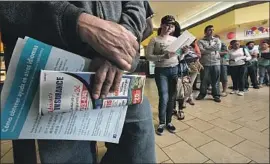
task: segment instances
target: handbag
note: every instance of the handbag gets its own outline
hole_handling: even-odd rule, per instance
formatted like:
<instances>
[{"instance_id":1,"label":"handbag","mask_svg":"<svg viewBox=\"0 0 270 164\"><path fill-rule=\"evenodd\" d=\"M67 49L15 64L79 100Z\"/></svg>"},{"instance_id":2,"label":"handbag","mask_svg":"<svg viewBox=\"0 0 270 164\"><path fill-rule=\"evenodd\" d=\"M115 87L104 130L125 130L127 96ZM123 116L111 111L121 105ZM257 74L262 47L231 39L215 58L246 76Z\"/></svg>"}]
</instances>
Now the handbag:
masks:
<instances>
[{"instance_id":1,"label":"handbag","mask_svg":"<svg viewBox=\"0 0 270 164\"><path fill-rule=\"evenodd\" d=\"M188 64L189 70L190 68L190 73L198 73L202 70L200 69L203 69L203 67L199 61L197 60L194 62L192 62Z\"/></svg>"},{"instance_id":2,"label":"handbag","mask_svg":"<svg viewBox=\"0 0 270 164\"><path fill-rule=\"evenodd\" d=\"M180 77L177 79L176 96L176 100L184 99L190 96L192 92L192 88L190 78L187 76L183 76L185 77Z\"/></svg>"}]
</instances>

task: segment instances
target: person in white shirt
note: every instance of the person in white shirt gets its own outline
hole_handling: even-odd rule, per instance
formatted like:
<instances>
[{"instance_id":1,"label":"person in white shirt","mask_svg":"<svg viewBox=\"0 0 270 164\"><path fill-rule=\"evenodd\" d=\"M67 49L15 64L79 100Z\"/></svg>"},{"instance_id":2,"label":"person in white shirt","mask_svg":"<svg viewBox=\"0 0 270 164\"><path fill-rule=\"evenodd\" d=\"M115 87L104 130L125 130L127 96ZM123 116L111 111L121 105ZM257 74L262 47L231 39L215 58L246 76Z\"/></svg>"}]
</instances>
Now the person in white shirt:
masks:
<instances>
[{"instance_id":1,"label":"person in white shirt","mask_svg":"<svg viewBox=\"0 0 270 164\"><path fill-rule=\"evenodd\" d=\"M156 131L157 135L162 135L165 127L169 130L167 131L174 133L176 129L174 125L171 123L172 119L172 115L176 96L175 89L176 91L176 86L178 75L178 60L176 52L169 52L165 49L177 39L176 37L172 36L175 32L176 22L174 17L170 15L166 15L161 20L161 25L159 31L159 35L151 40L147 48L146 55L146 59L150 61L154 61L155 65L155 79L158 91L159 97L159 125Z\"/></svg>"},{"instance_id":2,"label":"person in white shirt","mask_svg":"<svg viewBox=\"0 0 270 164\"><path fill-rule=\"evenodd\" d=\"M251 56L248 51L244 48L240 48L240 42L236 40L232 40L229 44L233 47L232 48L229 52L229 61L231 76L233 83L233 91L230 93L233 94L237 93L237 95L242 96L244 95L244 83L245 79L246 65L245 63L251 59Z\"/></svg>"}]
</instances>

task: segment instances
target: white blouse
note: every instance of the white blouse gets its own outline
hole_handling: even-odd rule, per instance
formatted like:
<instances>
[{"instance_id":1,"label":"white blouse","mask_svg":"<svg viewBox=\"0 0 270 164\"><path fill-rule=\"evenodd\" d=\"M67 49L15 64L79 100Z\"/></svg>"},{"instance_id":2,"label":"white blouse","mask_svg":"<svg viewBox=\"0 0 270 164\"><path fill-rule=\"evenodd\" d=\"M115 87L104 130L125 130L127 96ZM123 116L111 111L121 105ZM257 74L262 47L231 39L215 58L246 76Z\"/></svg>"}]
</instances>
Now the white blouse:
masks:
<instances>
[{"instance_id":1,"label":"white blouse","mask_svg":"<svg viewBox=\"0 0 270 164\"><path fill-rule=\"evenodd\" d=\"M244 48L244 51L243 48L240 48L236 50L234 49L230 50L229 53L229 65L231 66L235 66L244 65L245 63L245 61L247 61L251 60L251 56L249 52ZM245 54L244 56L244 52L245 50Z\"/></svg>"}]
</instances>

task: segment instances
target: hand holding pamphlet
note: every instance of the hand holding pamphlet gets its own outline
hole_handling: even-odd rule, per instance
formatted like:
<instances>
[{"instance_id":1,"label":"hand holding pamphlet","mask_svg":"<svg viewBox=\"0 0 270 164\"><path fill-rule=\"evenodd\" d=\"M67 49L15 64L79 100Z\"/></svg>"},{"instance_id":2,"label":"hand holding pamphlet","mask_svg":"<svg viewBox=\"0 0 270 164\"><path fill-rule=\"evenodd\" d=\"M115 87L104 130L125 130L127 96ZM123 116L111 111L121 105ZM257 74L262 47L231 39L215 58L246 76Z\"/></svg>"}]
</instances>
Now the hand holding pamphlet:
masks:
<instances>
[{"instance_id":1,"label":"hand holding pamphlet","mask_svg":"<svg viewBox=\"0 0 270 164\"><path fill-rule=\"evenodd\" d=\"M94 73L87 72L90 64L91 60L46 44L31 38L26 37L23 39L19 38L14 49L7 74L7 77L1 93L1 140L32 139L71 140L78 140L101 141L118 143L120 138L128 106L131 104L140 104L143 100L143 95L145 76L137 75L124 75L117 91L108 95L105 99L93 100L90 95Z\"/></svg>"}]
</instances>

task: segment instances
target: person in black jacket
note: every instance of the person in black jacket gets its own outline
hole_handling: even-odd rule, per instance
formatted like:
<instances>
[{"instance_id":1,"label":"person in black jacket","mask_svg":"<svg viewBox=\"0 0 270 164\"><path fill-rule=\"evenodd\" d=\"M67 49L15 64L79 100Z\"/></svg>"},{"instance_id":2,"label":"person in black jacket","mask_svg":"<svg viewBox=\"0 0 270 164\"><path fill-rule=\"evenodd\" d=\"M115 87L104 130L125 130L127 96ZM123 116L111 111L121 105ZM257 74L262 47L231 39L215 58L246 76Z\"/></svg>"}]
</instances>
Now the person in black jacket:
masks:
<instances>
[{"instance_id":1,"label":"person in black jacket","mask_svg":"<svg viewBox=\"0 0 270 164\"><path fill-rule=\"evenodd\" d=\"M145 2L141 1L79 1L69 2L65 1L15 2L8 1L0 3L0 26L3 42L5 45L5 58L7 69L15 45L18 38L28 36L54 46L80 55L92 59L94 63L99 63L96 69L96 75L95 86L92 94L94 98L105 97L109 91L115 89L119 84L123 70L128 71L132 71L136 68L139 58L139 44L142 39L143 33L146 27L146 17ZM119 144L112 144L106 143L108 150L101 163L155 163L155 154L154 131L152 121L152 116L148 100L144 97L144 102L139 105L129 106L121 138ZM95 163L95 151L92 143L85 141L70 141L38 140L40 158L42 163ZM17 141L13 141L14 159L15 164L29 164L36 163L35 153L34 140L21 140Z\"/></svg>"}]
</instances>

